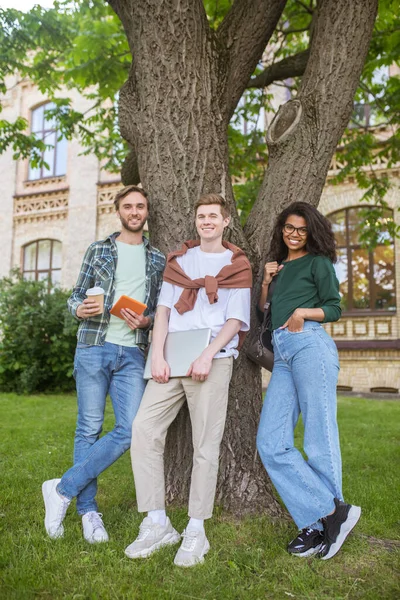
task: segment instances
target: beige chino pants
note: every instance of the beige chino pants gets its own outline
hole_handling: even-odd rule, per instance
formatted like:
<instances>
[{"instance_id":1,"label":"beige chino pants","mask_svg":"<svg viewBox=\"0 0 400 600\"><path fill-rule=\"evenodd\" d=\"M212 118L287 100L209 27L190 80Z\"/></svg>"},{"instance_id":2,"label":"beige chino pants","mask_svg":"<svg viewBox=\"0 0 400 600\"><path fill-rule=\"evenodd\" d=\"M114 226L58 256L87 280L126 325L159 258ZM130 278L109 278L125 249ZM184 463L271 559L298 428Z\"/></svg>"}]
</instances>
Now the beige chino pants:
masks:
<instances>
[{"instance_id":1,"label":"beige chino pants","mask_svg":"<svg viewBox=\"0 0 400 600\"><path fill-rule=\"evenodd\" d=\"M132 434L131 457L139 512L146 512L165 508L164 460L165 441L168 428L177 415L186 398L192 424L193 460L189 502L189 517L204 519L212 517L217 479L220 447L225 425L229 387L233 365L233 357L214 359L207 381L197 382L188 377L182 378L171 378L168 383L162 384L149 380L140 407L132 426Z\"/></svg>"}]
</instances>

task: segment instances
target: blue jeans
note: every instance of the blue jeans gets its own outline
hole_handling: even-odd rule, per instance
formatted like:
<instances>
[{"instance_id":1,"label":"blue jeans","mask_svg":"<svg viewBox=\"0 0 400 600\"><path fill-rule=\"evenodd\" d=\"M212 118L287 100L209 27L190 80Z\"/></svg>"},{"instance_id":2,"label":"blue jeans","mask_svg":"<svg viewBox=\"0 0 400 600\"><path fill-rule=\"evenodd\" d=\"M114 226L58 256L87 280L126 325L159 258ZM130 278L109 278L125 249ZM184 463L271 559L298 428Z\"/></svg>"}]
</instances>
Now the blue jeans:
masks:
<instances>
[{"instance_id":1,"label":"blue jeans","mask_svg":"<svg viewBox=\"0 0 400 600\"><path fill-rule=\"evenodd\" d=\"M319 323L305 320L303 332L291 332L287 329L273 331L274 365L271 379L267 389L257 436L257 448L263 463L274 485L299 529L313 525L335 509L334 496L342 500L341 458L336 410L336 388L339 369L338 353L334 342ZM294 447L294 430L301 411L304 424L304 450L308 460Z\"/></svg>"},{"instance_id":2,"label":"blue jeans","mask_svg":"<svg viewBox=\"0 0 400 600\"><path fill-rule=\"evenodd\" d=\"M138 410L144 391L146 382L143 378L145 359L143 351L136 347L126 347L106 342L103 347L78 343L75 355L74 374L76 381L78 404L78 413L74 449L74 466L65 473L57 487L58 492L68 498L77 497L77 510L80 515L91 511L97 511L96 495L98 475L111 465L130 447L132 422ZM110 394L115 417L115 425L112 431L101 437L107 393Z\"/></svg>"}]
</instances>

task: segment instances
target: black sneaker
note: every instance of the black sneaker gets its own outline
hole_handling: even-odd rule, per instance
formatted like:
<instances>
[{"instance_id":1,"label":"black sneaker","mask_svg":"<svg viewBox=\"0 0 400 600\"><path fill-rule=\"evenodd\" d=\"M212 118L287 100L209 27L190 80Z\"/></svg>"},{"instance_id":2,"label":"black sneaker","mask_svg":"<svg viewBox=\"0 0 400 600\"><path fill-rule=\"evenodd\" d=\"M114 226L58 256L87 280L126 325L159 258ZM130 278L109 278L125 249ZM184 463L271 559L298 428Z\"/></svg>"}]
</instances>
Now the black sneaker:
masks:
<instances>
[{"instance_id":1,"label":"black sneaker","mask_svg":"<svg viewBox=\"0 0 400 600\"><path fill-rule=\"evenodd\" d=\"M298 536L289 543L287 550L291 554L302 557L307 557L317 553L320 549L324 540L323 532L319 530L308 527L300 531Z\"/></svg>"},{"instance_id":2,"label":"black sneaker","mask_svg":"<svg viewBox=\"0 0 400 600\"><path fill-rule=\"evenodd\" d=\"M322 519L324 527L324 539L322 547L317 556L325 561L335 556L340 549L348 535L355 526L359 519L361 514L361 508L353 505L347 504L335 498L334 500L336 508L334 513Z\"/></svg>"}]
</instances>

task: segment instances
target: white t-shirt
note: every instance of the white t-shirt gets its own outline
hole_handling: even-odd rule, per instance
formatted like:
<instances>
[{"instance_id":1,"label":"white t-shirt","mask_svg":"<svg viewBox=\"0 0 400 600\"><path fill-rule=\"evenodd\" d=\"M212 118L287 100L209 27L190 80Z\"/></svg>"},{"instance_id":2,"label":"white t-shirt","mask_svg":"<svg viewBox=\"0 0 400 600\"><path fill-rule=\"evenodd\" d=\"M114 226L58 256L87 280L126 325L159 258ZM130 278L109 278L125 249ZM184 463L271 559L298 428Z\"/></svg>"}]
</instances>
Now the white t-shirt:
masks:
<instances>
[{"instance_id":1,"label":"white t-shirt","mask_svg":"<svg viewBox=\"0 0 400 600\"><path fill-rule=\"evenodd\" d=\"M233 318L242 322L241 331L248 331L250 323L250 288L218 288L218 301L211 305L204 289L200 287L194 309L180 315L174 307L175 303L179 300L183 288L163 281L158 303L171 309L168 332L172 332L206 328L211 328L212 332L211 341L215 338L228 319ZM179 265L190 279L202 278L207 275L216 276L224 266L231 264L232 251L228 249L221 253L210 253L202 251L199 246L188 250L183 256L176 258ZM229 343L220 352L216 354L215 358L222 358L231 356L238 357L237 347L239 336L235 335Z\"/></svg>"}]
</instances>

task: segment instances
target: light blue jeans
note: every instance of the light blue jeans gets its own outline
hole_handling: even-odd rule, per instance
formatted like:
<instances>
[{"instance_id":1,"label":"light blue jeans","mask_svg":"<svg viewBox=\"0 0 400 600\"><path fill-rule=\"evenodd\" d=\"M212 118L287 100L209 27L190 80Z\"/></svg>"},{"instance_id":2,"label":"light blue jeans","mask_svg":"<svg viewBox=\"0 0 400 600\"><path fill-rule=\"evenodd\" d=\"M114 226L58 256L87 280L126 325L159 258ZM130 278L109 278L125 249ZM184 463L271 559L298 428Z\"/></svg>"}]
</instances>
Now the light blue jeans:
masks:
<instances>
[{"instance_id":1,"label":"light blue jeans","mask_svg":"<svg viewBox=\"0 0 400 600\"><path fill-rule=\"evenodd\" d=\"M136 347L126 347L106 342L103 346L89 345L78 343L75 354L74 375L76 382L78 405L78 413L74 449L74 465L63 476L57 487L58 492L68 498L77 497L77 510L80 515L91 511L97 511L96 495L97 491L97 476L118 459L130 447L132 422L138 410L144 391L146 382L143 378L145 359L143 351ZM109 392L115 416L115 424L113 430L100 438L103 426L106 397Z\"/></svg>"},{"instance_id":2,"label":"light blue jeans","mask_svg":"<svg viewBox=\"0 0 400 600\"><path fill-rule=\"evenodd\" d=\"M299 529L309 526L318 526L318 520L335 510L334 497L342 499L342 471L337 416L336 388L339 369L338 353L334 342L319 323L305 320L303 331L297 333L278 329L273 332L274 365L271 379L267 389L257 436L257 448L263 463L274 485ZM304 450L308 460L294 447L294 430L301 411L304 424Z\"/></svg>"}]
</instances>

